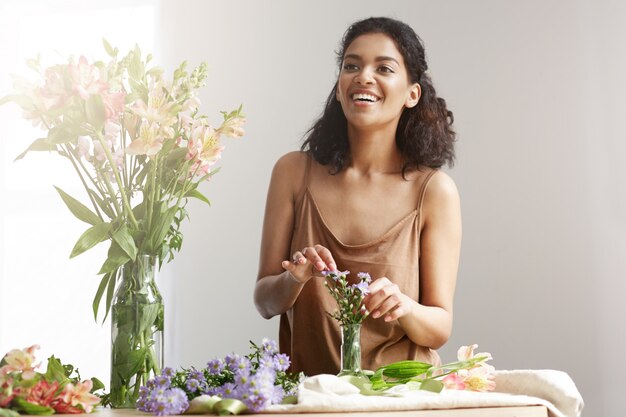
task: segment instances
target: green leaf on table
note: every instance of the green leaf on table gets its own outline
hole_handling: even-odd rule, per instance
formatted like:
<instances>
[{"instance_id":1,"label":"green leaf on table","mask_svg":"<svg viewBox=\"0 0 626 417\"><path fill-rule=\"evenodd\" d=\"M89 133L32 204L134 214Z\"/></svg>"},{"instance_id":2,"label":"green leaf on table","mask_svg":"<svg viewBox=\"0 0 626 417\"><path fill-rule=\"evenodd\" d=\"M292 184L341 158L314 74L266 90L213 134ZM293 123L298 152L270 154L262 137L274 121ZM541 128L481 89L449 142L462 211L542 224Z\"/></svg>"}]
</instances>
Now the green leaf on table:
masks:
<instances>
[{"instance_id":1,"label":"green leaf on table","mask_svg":"<svg viewBox=\"0 0 626 417\"><path fill-rule=\"evenodd\" d=\"M112 237L114 242L116 242L125 253L129 256L131 260L135 261L137 254L137 247L134 240L127 227L124 223L116 232L114 232Z\"/></svg>"},{"instance_id":2,"label":"green leaf on table","mask_svg":"<svg viewBox=\"0 0 626 417\"><path fill-rule=\"evenodd\" d=\"M0 408L0 417L19 417L20 415L18 412L7 408Z\"/></svg>"},{"instance_id":3,"label":"green leaf on table","mask_svg":"<svg viewBox=\"0 0 626 417\"><path fill-rule=\"evenodd\" d=\"M92 384L92 388L90 392L93 393L101 389L103 389L106 387L105 386L102 381L95 377L93 377L91 378Z\"/></svg>"},{"instance_id":4,"label":"green leaf on table","mask_svg":"<svg viewBox=\"0 0 626 417\"><path fill-rule=\"evenodd\" d=\"M14 160L15 161L22 159L28 152L35 151L47 151L51 152L57 150L55 145L48 142L47 138L39 138L32 142L27 149L17 156Z\"/></svg>"},{"instance_id":5,"label":"green leaf on table","mask_svg":"<svg viewBox=\"0 0 626 417\"><path fill-rule=\"evenodd\" d=\"M420 390L423 390L432 392L439 393L443 390L444 386L444 385L441 381L433 379L429 379L422 381L420 385Z\"/></svg>"},{"instance_id":6,"label":"green leaf on table","mask_svg":"<svg viewBox=\"0 0 626 417\"><path fill-rule=\"evenodd\" d=\"M53 408L39 405L31 403L20 397L15 397L12 402L14 410L15 410L23 414L36 415L51 415L55 413L55 411Z\"/></svg>"},{"instance_id":7,"label":"green leaf on table","mask_svg":"<svg viewBox=\"0 0 626 417\"><path fill-rule=\"evenodd\" d=\"M92 94L87 99L85 108L87 120L96 131L100 131L104 127L104 123L106 119L106 111L104 105L103 100L101 96L96 94Z\"/></svg>"},{"instance_id":8,"label":"green leaf on table","mask_svg":"<svg viewBox=\"0 0 626 417\"><path fill-rule=\"evenodd\" d=\"M73 249L70 255L70 259L82 253L109 238L110 227L111 227L110 223L102 222L91 227L84 232L78 240Z\"/></svg>"},{"instance_id":9,"label":"green leaf on table","mask_svg":"<svg viewBox=\"0 0 626 417\"><path fill-rule=\"evenodd\" d=\"M57 381L63 383L68 379L67 375L66 370L61 361L53 356L51 356L48 360L47 369L45 375L46 380L51 381Z\"/></svg>"},{"instance_id":10,"label":"green leaf on table","mask_svg":"<svg viewBox=\"0 0 626 417\"><path fill-rule=\"evenodd\" d=\"M82 203L65 192L60 188L56 186L53 186L59 194L66 205L71 212L73 214L80 220L89 224L94 225L102 223L102 220L92 211Z\"/></svg>"}]
</instances>

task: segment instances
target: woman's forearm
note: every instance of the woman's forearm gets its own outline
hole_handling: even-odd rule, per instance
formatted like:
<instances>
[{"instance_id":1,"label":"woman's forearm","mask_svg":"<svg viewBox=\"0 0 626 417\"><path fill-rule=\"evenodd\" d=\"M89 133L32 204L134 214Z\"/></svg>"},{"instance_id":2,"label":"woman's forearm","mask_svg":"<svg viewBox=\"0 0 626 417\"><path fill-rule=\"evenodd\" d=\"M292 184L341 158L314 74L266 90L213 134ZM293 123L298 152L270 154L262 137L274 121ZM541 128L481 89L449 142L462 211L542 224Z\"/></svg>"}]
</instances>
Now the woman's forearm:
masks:
<instances>
[{"instance_id":1,"label":"woman's forearm","mask_svg":"<svg viewBox=\"0 0 626 417\"><path fill-rule=\"evenodd\" d=\"M254 293L254 299L256 307L262 317L268 319L285 312L292 307L305 284L300 282L288 271L284 271L282 274L266 276L257 280Z\"/></svg>"},{"instance_id":2,"label":"woman's forearm","mask_svg":"<svg viewBox=\"0 0 626 417\"><path fill-rule=\"evenodd\" d=\"M435 306L426 306L418 303L412 299L412 307L408 313L398 319L399 323L411 340L418 345L437 349L444 345L450 337L452 325L452 314L443 308Z\"/></svg>"}]
</instances>

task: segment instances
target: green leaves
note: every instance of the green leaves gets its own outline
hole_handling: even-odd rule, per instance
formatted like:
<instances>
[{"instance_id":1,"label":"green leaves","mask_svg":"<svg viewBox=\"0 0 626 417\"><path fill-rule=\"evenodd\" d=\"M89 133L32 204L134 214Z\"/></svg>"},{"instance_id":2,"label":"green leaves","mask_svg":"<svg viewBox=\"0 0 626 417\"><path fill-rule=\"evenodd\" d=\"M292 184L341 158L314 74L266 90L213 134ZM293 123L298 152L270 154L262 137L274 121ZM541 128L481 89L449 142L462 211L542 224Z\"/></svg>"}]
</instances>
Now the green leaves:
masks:
<instances>
[{"instance_id":1,"label":"green leaves","mask_svg":"<svg viewBox=\"0 0 626 417\"><path fill-rule=\"evenodd\" d=\"M33 151L47 151L51 152L57 150L56 145L50 144L47 138L39 138L32 142L27 149L17 156L14 160L15 161L22 159L28 152Z\"/></svg>"},{"instance_id":2,"label":"green leaves","mask_svg":"<svg viewBox=\"0 0 626 417\"><path fill-rule=\"evenodd\" d=\"M88 208L80 202L65 192L60 188L56 186L54 187L61 197L68 208L72 213L76 217L80 220L95 226L103 221L99 217Z\"/></svg>"},{"instance_id":3,"label":"green leaves","mask_svg":"<svg viewBox=\"0 0 626 417\"><path fill-rule=\"evenodd\" d=\"M70 259L80 254L93 247L99 243L109 238L110 227L110 223L101 222L101 223L95 225L85 231L78 240L71 252Z\"/></svg>"},{"instance_id":4,"label":"green leaves","mask_svg":"<svg viewBox=\"0 0 626 417\"><path fill-rule=\"evenodd\" d=\"M55 413L55 411L53 408L39 405L31 403L20 397L17 397L12 400L13 409L17 411L22 414L35 415L51 415Z\"/></svg>"}]
</instances>

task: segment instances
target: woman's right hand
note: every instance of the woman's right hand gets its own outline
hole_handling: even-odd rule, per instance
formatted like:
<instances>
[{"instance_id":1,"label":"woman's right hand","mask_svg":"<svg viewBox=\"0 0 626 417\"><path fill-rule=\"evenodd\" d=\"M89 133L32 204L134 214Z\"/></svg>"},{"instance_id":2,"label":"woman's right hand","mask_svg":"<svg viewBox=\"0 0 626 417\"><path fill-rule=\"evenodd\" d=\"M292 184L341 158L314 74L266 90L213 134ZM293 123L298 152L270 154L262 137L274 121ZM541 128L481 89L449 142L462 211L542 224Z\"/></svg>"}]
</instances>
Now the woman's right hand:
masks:
<instances>
[{"instance_id":1,"label":"woman's right hand","mask_svg":"<svg viewBox=\"0 0 626 417\"><path fill-rule=\"evenodd\" d=\"M316 244L317 245L304 247L300 250L293 253L291 260L286 260L282 261L282 267L286 270L299 282L303 284L313 277L313 272L312 267L320 272L326 270L337 270L337 267L330 251L322 245Z\"/></svg>"}]
</instances>

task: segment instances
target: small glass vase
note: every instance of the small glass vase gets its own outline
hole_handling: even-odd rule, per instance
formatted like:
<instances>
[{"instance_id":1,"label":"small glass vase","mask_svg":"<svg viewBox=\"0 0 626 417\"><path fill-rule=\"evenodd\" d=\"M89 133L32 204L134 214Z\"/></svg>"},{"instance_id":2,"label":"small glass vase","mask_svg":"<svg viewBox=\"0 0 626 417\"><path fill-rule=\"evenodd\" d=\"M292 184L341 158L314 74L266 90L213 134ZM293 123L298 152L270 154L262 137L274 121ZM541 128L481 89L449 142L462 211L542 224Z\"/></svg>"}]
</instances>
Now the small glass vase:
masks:
<instances>
[{"instance_id":1,"label":"small glass vase","mask_svg":"<svg viewBox=\"0 0 626 417\"><path fill-rule=\"evenodd\" d=\"M361 345L360 341L361 323L357 324L344 324L340 326L342 335L341 352L341 369L338 376L364 376L361 366Z\"/></svg>"},{"instance_id":2,"label":"small glass vase","mask_svg":"<svg viewBox=\"0 0 626 417\"><path fill-rule=\"evenodd\" d=\"M112 408L134 408L141 387L151 378L161 373L163 366L163 342L164 309L162 299L156 285L157 257L148 255L138 255L134 262L129 262L120 269L120 283L113 300L111 314L111 368L110 399Z\"/></svg>"}]
</instances>

